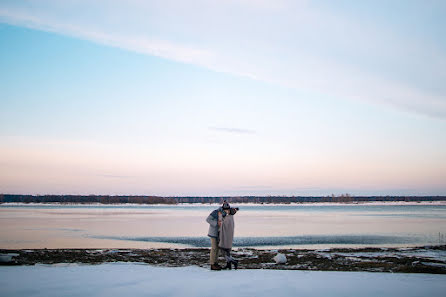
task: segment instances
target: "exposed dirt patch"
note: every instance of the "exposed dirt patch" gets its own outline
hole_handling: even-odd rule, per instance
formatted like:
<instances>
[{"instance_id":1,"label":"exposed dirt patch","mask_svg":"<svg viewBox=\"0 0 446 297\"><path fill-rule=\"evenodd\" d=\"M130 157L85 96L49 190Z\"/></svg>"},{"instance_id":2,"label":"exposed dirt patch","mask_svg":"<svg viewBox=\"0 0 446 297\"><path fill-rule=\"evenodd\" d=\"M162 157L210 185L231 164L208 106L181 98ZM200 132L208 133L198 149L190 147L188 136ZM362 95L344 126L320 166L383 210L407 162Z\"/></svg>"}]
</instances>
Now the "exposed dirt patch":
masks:
<instances>
[{"instance_id":1,"label":"exposed dirt patch","mask_svg":"<svg viewBox=\"0 0 446 297\"><path fill-rule=\"evenodd\" d=\"M440 246L396 249L384 248L339 249L321 250L303 250L289 249L275 250L239 249L233 251L234 257L239 260L239 269L276 269L299 270L352 271L390 272L446 274L446 245ZM209 249L186 248L184 249L45 249L23 250L0 250L0 265L33 265L37 263L47 264L66 263L81 263L98 264L108 262L140 262L153 265L177 267L195 265L208 268L209 254ZM283 264L276 264L272 258L278 253L286 254L287 262Z\"/></svg>"}]
</instances>

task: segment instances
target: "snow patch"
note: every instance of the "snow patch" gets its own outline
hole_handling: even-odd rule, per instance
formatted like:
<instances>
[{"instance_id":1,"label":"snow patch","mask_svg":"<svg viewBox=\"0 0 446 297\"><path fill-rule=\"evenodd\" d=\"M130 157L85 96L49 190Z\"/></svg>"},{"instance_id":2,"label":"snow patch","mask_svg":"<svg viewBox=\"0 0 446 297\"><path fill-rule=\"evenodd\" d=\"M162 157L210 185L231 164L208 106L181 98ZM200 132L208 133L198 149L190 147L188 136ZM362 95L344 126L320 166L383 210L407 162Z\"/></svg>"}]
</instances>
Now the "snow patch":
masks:
<instances>
[{"instance_id":1,"label":"snow patch","mask_svg":"<svg viewBox=\"0 0 446 297\"><path fill-rule=\"evenodd\" d=\"M287 261L287 259L285 255L280 253L279 253L273 258L277 265L278 264L285 264Z\"/></svg>"},{"instance_id":2,"label":"snow patch","mask_svg":"<svg viewBox=\"0 0 446 297\"><path fill-rule=\"evenodd\" d=\"M0 254L0 263L7 263L12 262L12 259L17 256L19 256L19 254L15 253L8 253L4 254Z\"/></svg>"}]
</instances>

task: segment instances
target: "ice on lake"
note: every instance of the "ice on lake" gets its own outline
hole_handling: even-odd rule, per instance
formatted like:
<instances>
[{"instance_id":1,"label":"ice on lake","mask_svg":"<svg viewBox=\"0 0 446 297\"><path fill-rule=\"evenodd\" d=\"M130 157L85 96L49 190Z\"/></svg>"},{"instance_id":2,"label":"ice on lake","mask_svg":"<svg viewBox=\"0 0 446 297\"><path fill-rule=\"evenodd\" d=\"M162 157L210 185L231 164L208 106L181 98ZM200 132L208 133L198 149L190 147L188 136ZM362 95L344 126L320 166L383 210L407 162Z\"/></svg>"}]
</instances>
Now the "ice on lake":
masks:
<instances>
[{"instance_id":1,"label":"ice on lake","mask_svg":"<svg viewBox=\"0 0 446 297\"><path fill-rule=\"evenodd\" d=\"M241 297L246 296L266 297L297 296L394 296L409 297L416 296L443 297L446 290L446 277L442 275L353 272L299 271L281 270L259 270L215 271L197 267L170 268L128 263L114 263L97 265L82 265L70 264L0 267L0 284L2 296L13 297L31 296L51 297L70 296L74 297L97 296L111 297L116 296L180 296L185 297L208 296L212 297L233 295Z\"/></svg>"},{"instance_id":2,"label":"ice on lake","mask_svg":"<svg viewBox=\"0 0 446 297\"><path fill-rule=\"evenodd\" d=\"M0 248L121 248L206 247L210 245L206 235L209 228L204 218L218 206L212 205L156 205L45 205L41 204L27 205L15 205L1 204L0 209ZM239 247L265 247L316 248L374 246L406 246L440 244L446 244L446 205L429 204L350 205L242 205L235 218L236 228L234 246Z\"/></svg>"}]
</instances>

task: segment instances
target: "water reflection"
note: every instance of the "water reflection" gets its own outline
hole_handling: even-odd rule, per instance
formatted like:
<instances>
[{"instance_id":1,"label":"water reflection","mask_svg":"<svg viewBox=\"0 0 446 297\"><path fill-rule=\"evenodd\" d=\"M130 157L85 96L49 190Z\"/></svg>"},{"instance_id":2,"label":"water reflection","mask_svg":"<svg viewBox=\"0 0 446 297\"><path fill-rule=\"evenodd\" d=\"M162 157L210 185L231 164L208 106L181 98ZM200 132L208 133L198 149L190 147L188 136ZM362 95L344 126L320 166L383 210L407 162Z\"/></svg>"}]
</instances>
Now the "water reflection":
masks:
<instances>
[{"instance_id":1,"label":"water reflection","mask_svg":"<svg viewBox=\"0 0 446 297\"><path fill-rule=\"evenodd\" d=\"M207 205L191 206L87 205L24 205L0 205L0 248L128 248L171 247L207 247L209 243L206 235L208 227L205 218L217 206ZM242 247L294 247L375 246L402 246L445 243L446 205L281 205L277 206L259 205L241 205L241 209L235 218L236 223L235 246Z\"/></svg>"}]
</instances>

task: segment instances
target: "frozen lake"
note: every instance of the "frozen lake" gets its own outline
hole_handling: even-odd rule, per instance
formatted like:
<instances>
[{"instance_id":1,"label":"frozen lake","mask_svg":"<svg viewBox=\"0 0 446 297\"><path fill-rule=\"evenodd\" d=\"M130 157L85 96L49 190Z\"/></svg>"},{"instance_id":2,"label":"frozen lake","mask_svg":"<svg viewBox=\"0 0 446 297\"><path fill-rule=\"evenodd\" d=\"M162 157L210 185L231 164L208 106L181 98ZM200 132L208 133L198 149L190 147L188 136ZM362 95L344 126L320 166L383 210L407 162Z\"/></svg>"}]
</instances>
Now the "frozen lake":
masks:
<instances>
[{"instance_id":1,"label":"frozen lake","mask_svg":"<svg viewBox=\"0 0 446 297\"><path fill-rule=\"evenodd\" d=\"M0 207L0 248L146 248L169 247L209 247L209 241L206 237L208 226L204 219L217 205L153 205L49 205L37 204L25 205L3 204ZM376 246L410 246L446 243L446 204L396 204L326 205L322 204L290 205L231 205L241 207L235 217L236 229L235 247L243 247L270 248L274 247L293 248L314 248Z\"/></svg>"},{"instance_id":2,"label":"frozen lake","mask_svg":"<svg viewBox=\"0 0 446 297\"><path fill-rule=\"evenodd\" d=\"M185 297L194 296L227 296L228 292L236 292L237 296L355 296L399 296L403 297L428 296L432 297L443 296L446 288L445 275L354 272L300 271L274 270L263 270L213 271L197 267L169 268L123 263L96 265L40 265L30 266L0 267L0 284L4 296L41 296L45 297L58 296L71 296L75 297L96 296L180 296Z\"/></svg>"}]
</instances>

